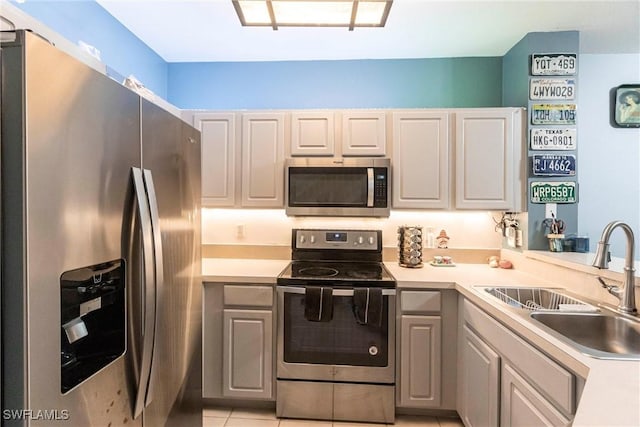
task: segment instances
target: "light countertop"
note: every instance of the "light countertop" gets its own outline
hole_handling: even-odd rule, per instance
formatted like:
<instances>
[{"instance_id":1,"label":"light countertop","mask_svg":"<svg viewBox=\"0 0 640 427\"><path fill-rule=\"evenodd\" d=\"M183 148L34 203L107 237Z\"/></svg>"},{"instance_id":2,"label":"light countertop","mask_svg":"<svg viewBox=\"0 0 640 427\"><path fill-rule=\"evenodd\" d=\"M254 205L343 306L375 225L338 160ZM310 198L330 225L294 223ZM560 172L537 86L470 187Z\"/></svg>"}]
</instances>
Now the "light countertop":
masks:
<instances>
[{"instance_id":1,"label":"light countertop","mask_svg":"<svg viewBox=\"0 0 640 427\"><path fill-rule=\"evenodd\" d=\"M266 283L275 284L277 277L284 268L289 264L290 260L243 259L221 258L204 258L202 261L202 282L248 283L264 284Z\"/></svg>"},{"instance_id":2,"label":"light countertop","mask_svg":"<svg viewBox=\"0 0 640 427\"><path fill-rule=\"evenodd\" d=\"M628 427L640 425L640 361L621 361L596 359L584 355L548 333L517 313L516 309L508 308L496 299L474 286L534 286L557 287L557 285L520 271L491 268L486 264L458 264L453 267L435 267L425 263L424 268L414 269L400 267L397 263L387 262L386 266L396 279L399 289L455 289L498 320L586 380L573 423L573 427L586 426ZM287 266L289 260L219 259L203 259L203 281L208 282L275 284L277 275Z\"/></svg>"}]
</instances>

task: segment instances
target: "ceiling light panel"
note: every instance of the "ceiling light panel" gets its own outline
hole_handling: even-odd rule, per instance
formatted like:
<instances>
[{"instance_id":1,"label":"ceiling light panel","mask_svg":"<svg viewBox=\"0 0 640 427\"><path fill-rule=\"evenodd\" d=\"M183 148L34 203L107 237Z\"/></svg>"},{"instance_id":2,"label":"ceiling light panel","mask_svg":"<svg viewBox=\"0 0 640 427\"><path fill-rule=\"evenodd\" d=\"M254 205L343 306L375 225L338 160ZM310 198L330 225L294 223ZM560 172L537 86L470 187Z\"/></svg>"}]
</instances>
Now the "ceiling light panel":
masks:
<instances>
[{"instance_id":1,"label":"ceiling light panel","mask_svg":"<svg viewBox=\"0 0 640 427\"><path fill-rule=\"evenodd\" d=\"M277 1L272 1L275 19L277 24L282 26L293 25L310 25L343 26L348 25L351 19L353 5L351 1L324 1L326 2L312 1L305 2L299 1Z\"/></svg>"},{"instance_id":2,"label":"ceiling light panel","mask_svg":"<svg viewBox=\"0 0 640 427\"><path fill-rule=\"evenodd\" d=\"M274 30L281 26L315 26L348 27L352 29L358 26L365 27L384 26L393 0L232 0L234 6L242 24L246 26L272 26Z\"/></svg>"}]
</instances>

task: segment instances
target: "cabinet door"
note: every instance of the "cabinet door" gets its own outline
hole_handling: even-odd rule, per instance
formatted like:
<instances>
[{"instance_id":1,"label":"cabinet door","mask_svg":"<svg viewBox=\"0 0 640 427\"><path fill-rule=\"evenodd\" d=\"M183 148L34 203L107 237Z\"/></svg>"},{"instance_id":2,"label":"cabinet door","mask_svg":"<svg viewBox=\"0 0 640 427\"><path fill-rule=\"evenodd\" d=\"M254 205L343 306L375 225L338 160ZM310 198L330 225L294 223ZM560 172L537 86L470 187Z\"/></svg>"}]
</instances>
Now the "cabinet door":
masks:
<instances>
[{"instance_id":1,"label":"cabinet door","mask_svg":"<svg viewBox=\"0 0 640 427\"><path fill-rule=\"evenodd\" d=\"M223 316L223 396L228 397L259 398L271 398L273 389L272 372L272 312L265 310L241 310L225 309Z\"/></svg>"},{"instance_id":2,"label":"cabinet door","mask_svg":"<svg viewBox=\"0 0 640 427\"><path fill-rule=\"evenodd\" d=\"M291 156L334 156L335 137L334 112L317 112L292 112L291 117Z\"/></svg>"},{"instance_id":3,"label":"cabinet door","mask_svg":"<svg viewBox=\"0 0 640 427\"><path fill-rule=\"evenodd\" d=\"M242 115L242 206L253 207L269 207L280 208L284 206L284 135L285 115L281 113L249 113Z\"/></svg>"},{"instance_id":4,"label":"cabinet door","mask_svg":"<svg viewBox=\"0 0 640 427\"><path fill-rule=\"evenodd\" d=\"M201 131L201 158L202 202L203 206L219 206L232 207L235 203L235 164L236 126L235 115L231 113L199 113L194 115L194 126Z\"/></svg>"},{"instance_id":5,"label":"cabinet door","mask_svg":"<svg viewBox=\"0 0 640 427\"><path fill-rule=\"evenodd\" d=\"M500 357L464 324L462 328L460 365L458 369L459 392L458 397L458 412L466 427L497 426L499 413L499 379Z\"/></svg>"},{"instance_id":6,"label":"cabinet door","mask_svg":"<svg viewBox=\"0 0 640 427\"><path fill-rule=\"evenodd\" d=\"M342 113L342 154L345 156L384 156L386 153L386 115L384 111L346 111Z\"/></svg>"},{"instance_id":7,"label":"cabinet door","mask_svg":"<svg viewBox=\"0 0 640 427\"><path fill-rule=\"evenodd\" d=\"M424 316L402 315L401 320L400 384L400 391L399 406L404 407L429 408L436 408L440 406L441 394L441 318L437 316Z\"/></svg>"},{"instance_id":8,"label":"cabinet door","mask_svg":"<svg viewBox=\"0 0 640 427\"><path fill-rule=\"evenodd\" d=\"M566 426L570 425L570 421L554 408L551 403L534 390L510 365L505 364L502 371L502 383L501 416L500 425L504 427L556 426Z\"/></svg>"},{"instance_id":9,"label":"cabinet door","mask_svg":"<svg viewBox=\"0 0 640 427\"><path fill-rule=\"evenodd\" d=\"M421 111L419 112L401 112L393 113L393 208L449 208L449 147L449 113L440 111Z\"/></svg>"},{"instance_id":10,"label":"cabinet door","mask_svg":"<svg viewBox=\"0 0 640 427\"><path fill-rule=\"evenodd\" d=\"M456 111L456 133L455 138L456 162L456 209L484 209L521 211L522 207L524 174L522 155L522 110L510 108L482 109Z\"/></svg>"}]
</instances>

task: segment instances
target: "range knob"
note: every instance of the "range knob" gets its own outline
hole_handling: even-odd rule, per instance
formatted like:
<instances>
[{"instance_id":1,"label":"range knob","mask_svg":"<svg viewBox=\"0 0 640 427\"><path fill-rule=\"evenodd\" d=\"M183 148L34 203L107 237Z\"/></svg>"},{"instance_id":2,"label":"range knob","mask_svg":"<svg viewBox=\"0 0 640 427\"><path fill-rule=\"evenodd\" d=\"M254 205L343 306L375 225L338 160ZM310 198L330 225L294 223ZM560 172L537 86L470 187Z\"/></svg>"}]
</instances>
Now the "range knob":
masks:
<instances>
[{"instance_id":1,"label":"range knob","mask_svg":"<svg viewBox=\"0 0 640 427\"><path fill-rule=\"evenodd\" d=\"M304 234L301 234L299 237L299 241L302 245L303 244L306 242L306 238Z\"/></svg>"},{"instance_id":2,"label":"range knob","mask_svg":"<svg viewBox=\"0 0 640 427\"><path fill-rule=\"evenodd\" d=\"M359 244L363 244L364 243L364 239L363 236L359 236L357 240Z\"/></svg>"},{"instance_id":3,"label":"range knob","mask_svg":"<svg viewBox=\"0 0 640 427\"><path fill-rule=\"evenodd\" d=\"M311 235L310 238L310 243L314 244L316 240L315 235Z\"/></svg>"},{"instance_id":4,"label":"range knob","mask_svg":"<svg viewBox=\"0 0 640 427\"><path fill-rule=\"evenodd\" d=\"M374 237L372 236L371 235L368 239L369 244L372 245L374 244Z\"/></svg>"}]
</instances>

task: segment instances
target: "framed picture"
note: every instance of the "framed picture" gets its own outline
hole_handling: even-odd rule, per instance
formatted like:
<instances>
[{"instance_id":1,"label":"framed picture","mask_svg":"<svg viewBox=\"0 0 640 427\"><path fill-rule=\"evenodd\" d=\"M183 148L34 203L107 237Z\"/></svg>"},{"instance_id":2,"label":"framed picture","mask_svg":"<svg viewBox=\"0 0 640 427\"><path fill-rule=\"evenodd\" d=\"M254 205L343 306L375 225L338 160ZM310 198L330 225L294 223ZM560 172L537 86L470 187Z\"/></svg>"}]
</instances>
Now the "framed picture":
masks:
<instances>
[{"instance_id":1,"label":"framed picture","mask_svg":"<svg viewBox=\"0 0 640 427\"><path fill-rule=\"evenodd\" d=\"M626 84L616 87L615 92L614 109L613 113L614 119L614 124L619 127L640 127L640 84Z\"/></svg>"}]
</instances>

